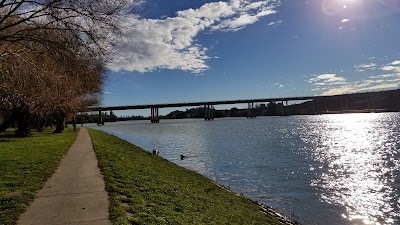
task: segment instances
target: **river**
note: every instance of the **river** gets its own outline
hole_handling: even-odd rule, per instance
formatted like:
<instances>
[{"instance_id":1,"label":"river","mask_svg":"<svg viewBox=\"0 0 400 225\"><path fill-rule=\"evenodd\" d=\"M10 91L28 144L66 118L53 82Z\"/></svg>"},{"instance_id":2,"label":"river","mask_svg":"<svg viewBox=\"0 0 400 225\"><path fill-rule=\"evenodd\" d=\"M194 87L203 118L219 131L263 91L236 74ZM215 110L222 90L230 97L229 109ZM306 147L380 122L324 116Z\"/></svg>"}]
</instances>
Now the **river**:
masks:
<instances>
[{"instance_id":1,"label":"river","mask_svg":"<svg viewBox=\"0 0 400 225\"><path fill-rule=\"evenodd\" d=\"M94 128L108 132L148 150L159 149L161 156L181 166L198 172L234 191L275 209L292 219L305 224L331 225L386 224L400 224L400 113L368 113L364 114L339 114L306 116L241 118L227 118L208 121L201 119L161 120L159 124L152 124L148 121L136 121L108 123L104 126L95 126ZM181 161L180 154L187 156Z\"/></svg>"}]
</instances>

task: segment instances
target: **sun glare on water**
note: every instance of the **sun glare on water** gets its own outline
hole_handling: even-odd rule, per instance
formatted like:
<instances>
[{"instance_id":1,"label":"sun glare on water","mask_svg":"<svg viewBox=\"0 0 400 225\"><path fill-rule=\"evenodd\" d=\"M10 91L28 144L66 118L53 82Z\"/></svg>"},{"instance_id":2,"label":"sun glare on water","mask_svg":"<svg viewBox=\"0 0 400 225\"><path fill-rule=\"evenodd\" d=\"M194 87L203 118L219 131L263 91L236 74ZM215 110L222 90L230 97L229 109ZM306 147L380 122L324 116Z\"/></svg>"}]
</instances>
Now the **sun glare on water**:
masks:
<instances>
[{"instance_id":1,"label":"sun glare on water","mask_svg":"<svg viewBox=\"0 0 400 225\"><path fill-rule=\"evenodd\" d=\"M342 205L345 209L342 216L349 224L360 225L393 225L400 214L396 210L396 204L392 201L396 198L395 181L396 171L400 169L397 158L398 144L392 144L399 132L390 125L380 122L385 120L385 116L391 116L380 114L351 114L346 115L331 115L323 116L318 130L314 140L314 158L323 163L326 169L322 175L311 182L312 186L322 191L321 200L334 205Z\"/></svg>"}]
</instances>

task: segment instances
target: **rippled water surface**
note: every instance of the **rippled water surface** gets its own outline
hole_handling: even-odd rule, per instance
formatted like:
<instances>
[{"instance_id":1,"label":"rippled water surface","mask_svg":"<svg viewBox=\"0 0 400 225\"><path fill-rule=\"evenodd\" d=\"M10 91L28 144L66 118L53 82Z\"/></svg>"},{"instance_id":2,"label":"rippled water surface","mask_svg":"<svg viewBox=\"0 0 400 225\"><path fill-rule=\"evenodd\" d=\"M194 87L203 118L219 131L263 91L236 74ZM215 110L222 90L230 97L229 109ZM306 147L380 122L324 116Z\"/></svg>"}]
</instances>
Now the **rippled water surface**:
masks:
<instances>
[{"instance_id":1,"label":"rippled water surface","mask_svg":"<svg viewBox=\"0 0 400 225\"><path fill-rule=\"evenodd\" d=\"M350 114L278 117L260 117L255 119L237 118L229 118L206 121L199 119L171 120L161 120L159 124L152 124L147 121L109 123L101 127L95 127L129 141L147 150L159 149L161 156L175 163L198 172L222 184L259 202L272 207L293 219L306 224L356 225L361 224L400 224L400 178L399 174L400 160L400 113L372 113L370 114ZM183 160L179 159L181 154L188 156Z\"/></svg>"}]
</instances>

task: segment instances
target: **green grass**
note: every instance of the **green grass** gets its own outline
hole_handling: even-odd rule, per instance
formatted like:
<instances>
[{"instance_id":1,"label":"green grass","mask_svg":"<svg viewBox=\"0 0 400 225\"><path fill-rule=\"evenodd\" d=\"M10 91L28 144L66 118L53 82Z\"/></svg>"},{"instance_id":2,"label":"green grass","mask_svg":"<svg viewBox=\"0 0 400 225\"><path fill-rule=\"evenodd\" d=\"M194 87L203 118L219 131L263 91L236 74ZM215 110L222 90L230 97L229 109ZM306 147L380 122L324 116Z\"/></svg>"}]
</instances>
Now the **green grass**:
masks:
<instances>
[{"instance_id":1,"label":"green grass","mask_svg":"<svg viewBox=\"0 0 400 225\"><path fill-rule=\"evenodd\" d=\"M99 162L100 167L105 178L106 188L110 196L110 216L115 224L144 224L148 225L155 224L182 224L186 225L203 224L283 224L282 219L272 214L262 212L260 206L249 200L224 189L203 176L178 166L160 157L151 154L121 139L97 130L89 130Z\"/></svg>"},{"instance_id":2,"label":"green grass","mask_svg":"<svg viewBox=\"0 0 400 225\"><path fill-rule=\"evenodd\" d=\"M57 167L62 157L68 150L75 139L78 132L73 132L72 128L68 128L61 134L52 134L50 130L41 133L33 132L31 137L27 138L16 138L12 136L12 131L6 132L0 136L0 224L15 224L20 215L34 198L37 191L42 188L47 178L51 176L54 171ZM10 198L10 193L17 193Z\"/></svg>"}]
</instances>

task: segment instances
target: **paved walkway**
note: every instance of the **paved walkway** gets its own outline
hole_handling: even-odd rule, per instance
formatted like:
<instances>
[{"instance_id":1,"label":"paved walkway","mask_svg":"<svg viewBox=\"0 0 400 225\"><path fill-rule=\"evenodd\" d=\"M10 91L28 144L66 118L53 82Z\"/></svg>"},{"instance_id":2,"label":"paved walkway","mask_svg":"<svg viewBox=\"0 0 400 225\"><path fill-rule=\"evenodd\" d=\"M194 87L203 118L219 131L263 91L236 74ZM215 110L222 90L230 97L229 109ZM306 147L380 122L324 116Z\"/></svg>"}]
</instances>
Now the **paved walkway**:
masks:
<instances>
[{"instance_id":1,"label":"paved walkway","mask_svg":"<svg viewBox=\"0 0 400 225\"><path fill-rule=\"evenodd\" d=\"M92 145L91 139L86 128L81 128L76 140L69 150L66 156L62 159L61 163L51 178L48 179L43 189L39 191L37 197L24 214L20 218L17 224L22 225L34 224L37 225L47 224L45 225L66 224L73 225L77 224L92 225L112 225L108 219L109 215L108 210L109 205L107 192L105 190L105 185L102 176L98 167L97 160Z\"/></svg>"}]
</instances>

